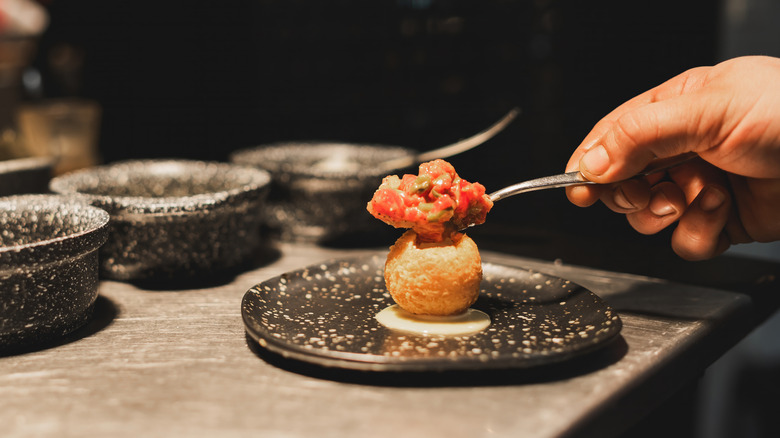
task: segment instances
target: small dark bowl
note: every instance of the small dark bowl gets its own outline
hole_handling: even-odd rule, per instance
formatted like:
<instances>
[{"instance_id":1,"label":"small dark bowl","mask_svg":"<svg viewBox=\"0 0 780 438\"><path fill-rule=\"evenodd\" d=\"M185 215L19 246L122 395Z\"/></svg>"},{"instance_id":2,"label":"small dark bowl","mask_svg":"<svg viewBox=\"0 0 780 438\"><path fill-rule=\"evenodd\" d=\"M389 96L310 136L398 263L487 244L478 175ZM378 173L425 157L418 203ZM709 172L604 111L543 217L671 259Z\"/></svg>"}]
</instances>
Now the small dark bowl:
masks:
<instances>
[{"instance_id":1,"label":"small dark bowl","mask_svg":"<svg viewBox=\"0 0 780 438\"><path fill-rule=\"evenodd\" d=\"M52 176L52 172L56 159L48 157L32 157L28 158L19 158L0 161L0 196L5 196L21 194L40 193L44 193L48 191L48 185Z\"/></svg>"},{"instance_id":2,"label":"small dark bowl","mask_svg":"<svg viewBox=\"0 0 780 438\"><path fill-rule=\"evenodd\" d=\"M98 294L98 249L107 240L109 216L105 211L61 196L39 194L14 196L0 198L0 350L49 341L62 336L80 327L89 320Z\"/></svg>"},{"instance_id":3,"label":"small dark bowl","mask_svg":"<svg viewBox=\"0 0 780 438\"><path fill-rule=\"evenodd\" d=\"M242 264L263 245L260 232L262 208L269 189L270 177L267 172L254 168L221 163L184 160L133 160L76 171L54 178L49 186L54 193L79 194L92 204L108 211L111 217L111 232L108 241L101 251L101 267L104 277L119 280L139 280L208 275Z\"/></svg>"},{"instance_id":4,"label":"small dark bowl","mask_svg":"<svg viewBox=\"0 0 780 438\"><path fill-rule=\"evenodd\" d=\"M265 223L285 241L331 243L354 236L370 236L375 233L386 233L391 228L373 218L366 210L366 205L381 182L383 177L404 170L382 168L379 164L395 158L412 155L414 151L406 148L390 146L318 142L283 142L236 151L229 159L234 163L253 166L270 172L273 182L265 217Z\"/></svg>"}]
</instances>

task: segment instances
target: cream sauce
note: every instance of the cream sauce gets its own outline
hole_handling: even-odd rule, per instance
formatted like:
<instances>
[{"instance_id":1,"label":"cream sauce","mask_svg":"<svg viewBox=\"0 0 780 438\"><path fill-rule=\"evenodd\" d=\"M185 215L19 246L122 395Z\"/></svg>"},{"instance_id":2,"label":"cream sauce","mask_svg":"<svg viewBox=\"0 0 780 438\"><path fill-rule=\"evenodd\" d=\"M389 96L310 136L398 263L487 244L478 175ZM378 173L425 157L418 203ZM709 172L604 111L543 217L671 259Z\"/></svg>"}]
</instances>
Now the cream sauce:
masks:
<instances>
[{"instance_id":1,"label":"cream sauce","mask_svg":"<svg viewBox=\"0 0 780 438\"><path fill-rule=\"evenodd\" d=\"M469 308L466 312L457 315L446 316L417 315L406 311L397 305L392 305L379 312L376 316L377 321L391 329L412 333L427 335L452 336L458 336L474 334L486 329L491 323L490 316L478 310Z\"/></svg>"}]
</instances>

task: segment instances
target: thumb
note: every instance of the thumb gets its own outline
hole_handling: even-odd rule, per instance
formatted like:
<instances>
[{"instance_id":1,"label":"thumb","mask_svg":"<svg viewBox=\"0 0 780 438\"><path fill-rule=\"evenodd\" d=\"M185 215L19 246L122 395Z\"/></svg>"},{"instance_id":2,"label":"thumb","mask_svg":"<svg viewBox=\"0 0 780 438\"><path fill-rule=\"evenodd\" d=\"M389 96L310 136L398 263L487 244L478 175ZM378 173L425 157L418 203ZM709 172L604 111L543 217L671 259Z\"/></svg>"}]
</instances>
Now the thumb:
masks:
<instances>
[{"instance_id":1,"label":"thumb","mask_svg":"<svg viewBox=\"0 0 780 438\"><path fill-rule=\"evenodd\" d=\"M697 150L708 139L700 134L714 132L718 121L710 115L720 113L708 102L715 99L707 99L698 93L691 93L637 107L612 120L601 136L595 140L580 159L579 166L580 172L589 180L601 183L610 183L630 178L647 166L653 159L670 157Z\"/></svg>"}]
</instances>

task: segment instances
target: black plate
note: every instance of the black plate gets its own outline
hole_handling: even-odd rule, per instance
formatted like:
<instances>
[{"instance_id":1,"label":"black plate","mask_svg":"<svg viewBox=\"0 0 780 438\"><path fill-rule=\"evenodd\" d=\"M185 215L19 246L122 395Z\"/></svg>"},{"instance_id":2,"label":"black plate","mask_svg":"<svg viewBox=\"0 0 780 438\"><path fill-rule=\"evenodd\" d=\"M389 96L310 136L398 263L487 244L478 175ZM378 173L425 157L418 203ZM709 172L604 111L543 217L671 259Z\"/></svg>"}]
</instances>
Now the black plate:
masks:
<instances>
[{"instance_id":1,"label":"black plate","mask_svg":"<svg viewBox=\"0 0 780 438\"><path fill-rule=\"evenodd\" d=\"M388 329L376 321L375 314L394 303L384 285L383 270L386 253L368 257L335 260L287 273L258 284L247 291L242 302L242 313L247 332L261 347L284 357L324 366L358 370L385 371L430 371L514 368L526 368L563 361L600 348L617 336L622 326L619 316L595 294L567 280L533 271L488 263L483 264L484 276L480 297L473 307L488 314L492 321L490 327L476 335L452 337L416 335Z\"/></svg>"}]
</instances>

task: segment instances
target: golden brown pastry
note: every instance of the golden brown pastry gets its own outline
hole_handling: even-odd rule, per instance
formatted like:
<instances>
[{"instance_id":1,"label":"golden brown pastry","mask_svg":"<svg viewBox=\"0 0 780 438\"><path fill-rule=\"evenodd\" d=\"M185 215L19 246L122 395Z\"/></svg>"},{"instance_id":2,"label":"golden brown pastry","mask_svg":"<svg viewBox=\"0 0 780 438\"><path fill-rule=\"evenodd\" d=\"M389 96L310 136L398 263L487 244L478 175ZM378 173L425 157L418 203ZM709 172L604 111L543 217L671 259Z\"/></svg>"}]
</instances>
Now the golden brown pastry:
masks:
<instances>
[{"instance_id":1,"label":"golden brown pastry","mask_svg":"<svg viewBox=\"0 0 780 438\"><path fill-rule=\"evenodd\" d=\"M407 230L390 249L385 267L384 276L387 288L395 302L406 311L416 314L441 316L458 314L467 310L477 300L482 274L481 259L476 245L472 239L461 233L454 233L441 242L420 242L414 230Z\"/></svg>"}]
</instances>

